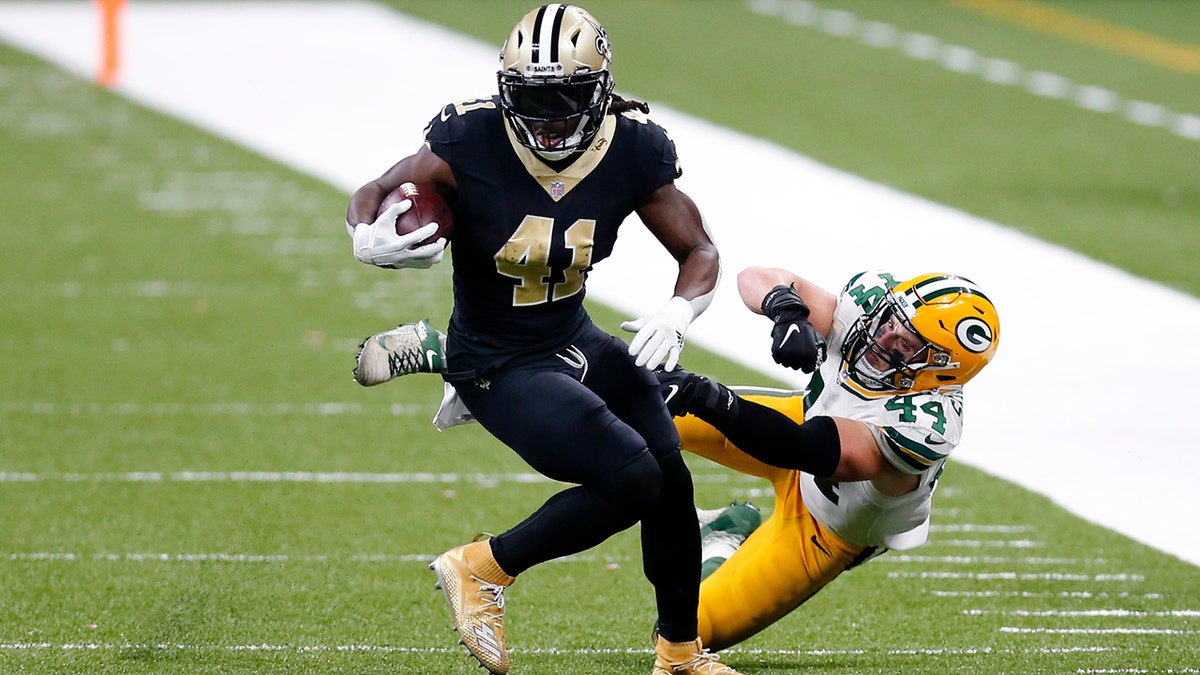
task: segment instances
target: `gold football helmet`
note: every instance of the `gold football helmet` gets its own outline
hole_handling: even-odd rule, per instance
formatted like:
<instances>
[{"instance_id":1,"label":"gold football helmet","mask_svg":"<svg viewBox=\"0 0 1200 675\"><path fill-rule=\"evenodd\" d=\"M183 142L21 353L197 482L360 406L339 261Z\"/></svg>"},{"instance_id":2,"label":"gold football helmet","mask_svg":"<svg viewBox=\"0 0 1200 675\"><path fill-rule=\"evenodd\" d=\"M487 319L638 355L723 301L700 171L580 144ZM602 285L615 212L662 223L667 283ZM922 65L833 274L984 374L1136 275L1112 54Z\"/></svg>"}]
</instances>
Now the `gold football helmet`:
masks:
<instances>
[{"instance_id":1,"label":"gold football helmet","mask_svg":"<svg viewBox=\"0 0 1200 675\"><path fill-rule=\"evenodd\" d=\"M881 391L919 391L961 386L973 377L992 359L999 341L999 319L995 307L974 282L956 275L933 273L921 275L898 284L869 312L863 315L848 331L844 349L844 365L854 379L869 389Z\"/></svg>"},{"instance_id":2,"label":"gold football helmet","mask_svg":"<svg viewBox=\"0 0 1200 675\"><path fill-rule=\"evenodd\" d=\"M501 65L498 75L501 108L512 131L521 144L549 160L563 159L588 146L607 114L613 87L610 71L611 51L605 30L586 10L569 4L551 3L531 11L515 26L500 52Z\"/></svg>"}]
</instances>

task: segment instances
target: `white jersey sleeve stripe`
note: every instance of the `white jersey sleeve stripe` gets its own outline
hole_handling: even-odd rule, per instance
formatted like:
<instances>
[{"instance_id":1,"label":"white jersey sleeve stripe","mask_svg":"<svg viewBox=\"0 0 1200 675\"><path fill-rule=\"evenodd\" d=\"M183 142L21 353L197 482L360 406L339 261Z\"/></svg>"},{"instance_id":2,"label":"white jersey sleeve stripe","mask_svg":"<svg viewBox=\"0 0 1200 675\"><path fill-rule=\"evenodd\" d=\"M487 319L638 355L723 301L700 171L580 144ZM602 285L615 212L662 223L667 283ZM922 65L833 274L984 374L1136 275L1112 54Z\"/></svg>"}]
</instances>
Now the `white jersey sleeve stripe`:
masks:
<instances>
[{"instance_id":1,"label":"white jersey sleeve stripe","mask_svg":"<svg viewBox=\"0 0 1200 675\"><path fill-rule=\"evenodd\" d=\"M901 470L912 473L918 473L927 469L945 458L946 454L937 452L926 446L904 436L894 429L884 428L885 439L891 455L902 461L904 465L897 465ZM893 464L897 464L893 458Z\"/></svg>"}]
</instances>

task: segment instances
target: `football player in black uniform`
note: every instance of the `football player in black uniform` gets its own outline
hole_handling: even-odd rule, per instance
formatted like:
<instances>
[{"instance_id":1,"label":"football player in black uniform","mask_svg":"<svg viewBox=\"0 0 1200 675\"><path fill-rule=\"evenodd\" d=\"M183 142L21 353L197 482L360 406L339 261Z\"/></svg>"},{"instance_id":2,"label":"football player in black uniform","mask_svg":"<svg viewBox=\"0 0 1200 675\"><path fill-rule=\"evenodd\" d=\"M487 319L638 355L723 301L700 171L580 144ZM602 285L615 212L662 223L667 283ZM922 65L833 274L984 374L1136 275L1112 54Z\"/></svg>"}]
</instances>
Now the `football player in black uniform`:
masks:
<instances>
[{"instance_id":1,"label":"football player in black uniform","mask_svg":"<svg viewBox=\"0 0 1200 675\"><path fill-rule=\"evenodd\" d=\"M493 674L510 669L503 628L505 590L520 573L539 563L586 550L640 521L645 574L654 587L657 610L655 675L702 673L738 675L702 648L696 627L701 548L690 473L681 457L679 435L661 399L653 368L675 368L689 323L708 306L719 277L719 258L695 204L673 184L681 173L674 145L662 129L644 116L648 106L613 95L609 41L602 26L584 9L554 2L530 11L514 28L500 53L499 95L446 105L425 130L425 146L355 192L346 218L358 260L383 267L428 267L441 261L447 242L418 244L437 229L432 223L406 235L396 235L394 221L411 203L404 201L378 214L384 196L406 181L432 183L454 210L452 255L454 302L445 353L449 405L464 405L473 417L541 474L575 486L556 494L531 516L498 536L451 549L430 564L449 602L456 630L472 655ZM584 309L585 283L591 267L611 254L620 224L634 212L679 264L673 296L658 313L621 324L634 335L629 345L595 326ZM386 333L367 343L369 347L387 343Z\"/></svg>"}]
</instances>

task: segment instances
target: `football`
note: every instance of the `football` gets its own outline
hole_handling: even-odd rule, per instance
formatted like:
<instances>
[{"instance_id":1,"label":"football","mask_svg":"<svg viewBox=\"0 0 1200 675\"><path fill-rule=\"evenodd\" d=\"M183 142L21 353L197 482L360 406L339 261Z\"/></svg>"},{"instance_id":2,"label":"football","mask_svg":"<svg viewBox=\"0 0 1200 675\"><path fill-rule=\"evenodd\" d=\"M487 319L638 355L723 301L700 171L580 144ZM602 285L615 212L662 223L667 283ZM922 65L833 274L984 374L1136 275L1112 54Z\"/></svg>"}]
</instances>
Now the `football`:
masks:
<instances>
[{"instance_id":1,"label":"football","mask_svg":"<svg viewBox=\"0 0 1200 675\"><path fill-rule=\"evenodd\" d=\"M395 225L397 234L402 235L410 233L431 222L436 222L439 227L433 235L419 244L430 244L443 237L449 242L453 228L453 214L448 204L436 191L431 184L421 183L405 182L385 197L378 210L378 214L382 214L388 207L405 199L412 199L412 207L397 218Z\"/></svg>"}]
</instances>

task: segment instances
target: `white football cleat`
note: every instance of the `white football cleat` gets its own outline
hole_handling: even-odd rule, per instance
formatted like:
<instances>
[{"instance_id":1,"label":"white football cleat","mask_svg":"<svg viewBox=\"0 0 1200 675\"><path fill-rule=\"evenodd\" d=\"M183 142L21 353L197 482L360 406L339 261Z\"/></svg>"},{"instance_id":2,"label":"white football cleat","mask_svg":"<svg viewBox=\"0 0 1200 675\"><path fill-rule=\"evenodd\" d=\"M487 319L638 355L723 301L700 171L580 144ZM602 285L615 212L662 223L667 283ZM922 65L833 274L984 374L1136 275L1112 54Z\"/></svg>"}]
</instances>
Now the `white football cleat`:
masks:
<instances>
[{"instance_id":1,"label":"white football cleat","mask_svg":"<svg viewBox=\"0 0 1200 675\"><path fill-rule=\"evenodd\" d=\"M413 323L401 324L393 329L373 335L362 343L356 357L356 366L353 372L355 381L364 386L374 386L391 380L399 376L417 373L440 373L446 371L445 348L446 336L432 327L428 319Z\"/></svg>"}]
</instances>

